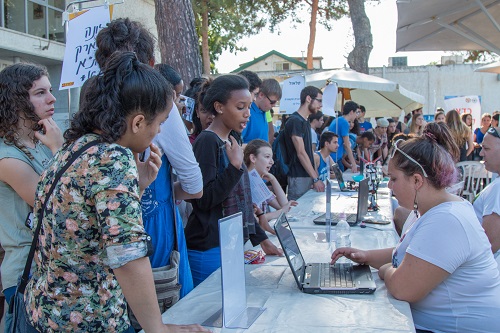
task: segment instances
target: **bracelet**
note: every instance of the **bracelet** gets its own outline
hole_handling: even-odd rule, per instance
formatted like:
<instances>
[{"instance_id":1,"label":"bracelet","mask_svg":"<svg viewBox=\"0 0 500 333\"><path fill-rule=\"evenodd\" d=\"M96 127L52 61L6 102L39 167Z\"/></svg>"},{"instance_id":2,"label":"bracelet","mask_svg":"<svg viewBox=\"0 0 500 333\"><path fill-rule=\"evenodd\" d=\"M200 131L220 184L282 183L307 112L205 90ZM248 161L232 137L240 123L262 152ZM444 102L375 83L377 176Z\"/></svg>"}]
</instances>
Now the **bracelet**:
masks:
<instances>
[{"instance_id":1,"label":"bracelet","mask_svg":"<svg viewBox=\"0 0 500 333\"><path fill-rule=\"evenodd\" d=\"M265 214L264 212L257 214L256 217L259 217Z\"/></svg>"}]
</instances>

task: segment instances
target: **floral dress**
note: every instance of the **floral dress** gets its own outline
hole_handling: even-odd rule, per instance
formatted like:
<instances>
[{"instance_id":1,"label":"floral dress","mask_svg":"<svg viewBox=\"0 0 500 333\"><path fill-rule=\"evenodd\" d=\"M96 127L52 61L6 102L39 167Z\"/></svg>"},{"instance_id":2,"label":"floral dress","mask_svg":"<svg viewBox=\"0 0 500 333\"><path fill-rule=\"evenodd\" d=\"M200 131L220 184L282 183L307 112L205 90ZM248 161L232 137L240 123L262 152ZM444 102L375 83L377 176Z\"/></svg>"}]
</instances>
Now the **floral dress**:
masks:
<instances>
[{"instance_id":1,"label":"floral dress","mask_svg":"<svg viewBox=\"0 0 500 333\"><path fill-rule=\"evenodd\" d=\"M26 289L25 300L28 319L35 328L42 332L122 332L130 326L127 314L127 305L113 270L148 254L148 237L142 223L137 170L133 155L130 150L117 144L100 143L87 149L63 174L50 197L45 199L45 194L50 187L57 171L62 168L75 152L87 143L98 139L98 135L88 134L57 153L52 164L42 175L37 188L34 210L38 216L41 212L42 201L49 200L45 213L35 255L36 268Z\"/></svg>"}]
</instances>

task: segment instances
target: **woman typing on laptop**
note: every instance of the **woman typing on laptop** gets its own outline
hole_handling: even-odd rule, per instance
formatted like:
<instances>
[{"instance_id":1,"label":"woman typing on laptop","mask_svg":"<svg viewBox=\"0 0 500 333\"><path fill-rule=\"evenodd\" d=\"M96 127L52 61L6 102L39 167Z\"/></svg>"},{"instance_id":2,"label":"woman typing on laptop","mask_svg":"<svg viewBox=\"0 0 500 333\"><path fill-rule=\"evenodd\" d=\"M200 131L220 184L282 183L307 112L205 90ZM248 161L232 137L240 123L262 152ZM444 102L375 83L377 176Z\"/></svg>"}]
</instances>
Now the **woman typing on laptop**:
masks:
<instances>
[{"instance_id":1,"label":"woman typing on laptop","mask_svg":"<svg viewBox=\"0 0 500 333\"><path fill-rule=\"evenodd\" d=\"M446 192L446 187L454 183L456 176L456 170L453 157L449 152L457 153L458 149L446 127L441 124L429 123L421 137L395 142L388 169L390 178L389 186L402 206L421 216L403 235L395 248L363 251L352 248L339 248L332 255L332 263L343 255L357 263L366 264L378 269L380 278L384 280L388 290L395 298L409 302L417 332L433 331L438 332L491 332L498 331L500 320L498 313L500 306L500 276L486 235L476 218L471 204L461 198Z\"/></svg>"}]
</instances>

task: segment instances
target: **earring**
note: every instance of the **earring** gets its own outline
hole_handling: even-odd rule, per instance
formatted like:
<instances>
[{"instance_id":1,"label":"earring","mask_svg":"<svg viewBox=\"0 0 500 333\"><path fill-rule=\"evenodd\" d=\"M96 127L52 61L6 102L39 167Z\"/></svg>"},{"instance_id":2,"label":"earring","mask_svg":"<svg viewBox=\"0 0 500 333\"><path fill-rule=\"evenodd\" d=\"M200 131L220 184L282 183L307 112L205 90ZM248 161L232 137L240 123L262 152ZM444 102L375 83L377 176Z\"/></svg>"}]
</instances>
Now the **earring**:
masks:
<instances>
[{"instance_id":1,"label":"earring","mask_svg":"<svg viewBox=\"0 0 500 333\"><path fill-rule=\"evenodd\" d=\"M419 217L418 208L417 193L419 192L415 191L415 195L413 209L414 213L417 218Z\"/></svg>"}]
</instances>

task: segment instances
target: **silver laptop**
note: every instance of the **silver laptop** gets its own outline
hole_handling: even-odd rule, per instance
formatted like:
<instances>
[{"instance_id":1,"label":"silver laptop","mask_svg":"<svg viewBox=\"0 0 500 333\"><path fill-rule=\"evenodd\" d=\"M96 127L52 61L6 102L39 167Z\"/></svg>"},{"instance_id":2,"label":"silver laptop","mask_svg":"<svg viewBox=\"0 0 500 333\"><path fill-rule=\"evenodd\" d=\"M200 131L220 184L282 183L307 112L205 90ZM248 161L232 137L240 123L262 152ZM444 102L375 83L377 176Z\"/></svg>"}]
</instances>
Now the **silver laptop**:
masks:
<instances>
[{"instance_id":1,"label":"silver laptop","mask_svg":"<svg viewBox=\"0 0 500 333\"><path fill-rule=\"evenodd\" d=\"M341 264L330 265L330 263L312 263L306 264L300 250L284 212L278 218L274 226L274 228L299 289L304 293L323 294L371 294L377 289L371 272L369 266L363 265Z\"/></svg>"},{"instance_id":2,"label":"silver laptop","mask_svg":"<svg viewBox=\"0 0 500 333\"><path fill-rule=\"evenodd\" d=\"M368 213L368 196L369 192L368 183L368 179L363 179L359 184L358 190L357 205L357 209L356 213L345 213L346 221L351 225L355 225L363 221L364 216ZM330 187L327 180L326 193L326 205L330 205L330 207L326 207L326 211L331 210L331 185ZM326 213L319 216L313 220L314 223L320 225L326 225ZM341 212L332 212L331 217L332 225L336 225L340 220Z\"/></svg>"},{"instance_id":3,"label":"silver laptop","mask_svg":"<svg viewBox=\"0 0 500 333\"><path fill-rule=\"evenodd\" d=\"M338 164L336 163L334 163L331 167L336 179L337 180L339 185L340 191L345 192L355 192L358 190L354 189L348 189L346 186L346 184L343 178L343 174Z\"/></svg>"}]
</instances>

